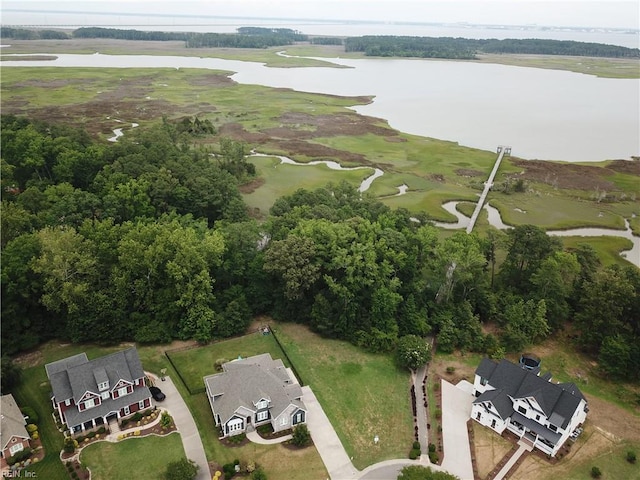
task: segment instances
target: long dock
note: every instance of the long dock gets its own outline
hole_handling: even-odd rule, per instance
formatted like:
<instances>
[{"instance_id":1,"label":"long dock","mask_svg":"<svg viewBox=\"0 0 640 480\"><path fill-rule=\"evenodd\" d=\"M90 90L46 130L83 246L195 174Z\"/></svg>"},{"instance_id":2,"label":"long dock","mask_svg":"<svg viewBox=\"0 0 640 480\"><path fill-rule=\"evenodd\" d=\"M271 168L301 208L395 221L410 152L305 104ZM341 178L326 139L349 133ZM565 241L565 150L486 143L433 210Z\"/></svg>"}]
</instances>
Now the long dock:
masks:
<instances>
[{"instance_id":1,"label":"long dock","mask_svg":"<svg viewBox=\"0 0 640 480\"><path fill-rule=\"evenodd\" d=\"M511 147L507 146L499 146L497 150L498 154L496 161L487 181L485 182L483 191L481 195L468 225L466 229L466 233L471 233L474 227L481 210L483 207L489 191L493 185L494 180L502 160L505 155L510 155L511 151Z\"/></svg>"}]
</instances>

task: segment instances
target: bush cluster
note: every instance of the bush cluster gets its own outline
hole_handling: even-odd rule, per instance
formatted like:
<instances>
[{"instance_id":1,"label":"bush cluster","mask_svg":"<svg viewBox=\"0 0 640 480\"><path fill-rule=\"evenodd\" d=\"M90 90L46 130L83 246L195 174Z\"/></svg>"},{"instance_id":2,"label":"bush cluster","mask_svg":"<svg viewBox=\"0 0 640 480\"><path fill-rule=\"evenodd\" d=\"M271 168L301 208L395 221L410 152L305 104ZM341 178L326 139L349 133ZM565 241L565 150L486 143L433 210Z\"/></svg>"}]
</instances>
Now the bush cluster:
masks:
<instances>
[{"instance_id":1,"label":"bush cluster","mask_svg":"<svg viewBox=\"0 0 640 480\"><path fill-rule=\"evenodd\" d=\"M33 454L33 450L31 448L27 447L7 459L7 463L10 465L14 465L14 464L25 460L29 458Z\"/></svg>"}]
</instances>

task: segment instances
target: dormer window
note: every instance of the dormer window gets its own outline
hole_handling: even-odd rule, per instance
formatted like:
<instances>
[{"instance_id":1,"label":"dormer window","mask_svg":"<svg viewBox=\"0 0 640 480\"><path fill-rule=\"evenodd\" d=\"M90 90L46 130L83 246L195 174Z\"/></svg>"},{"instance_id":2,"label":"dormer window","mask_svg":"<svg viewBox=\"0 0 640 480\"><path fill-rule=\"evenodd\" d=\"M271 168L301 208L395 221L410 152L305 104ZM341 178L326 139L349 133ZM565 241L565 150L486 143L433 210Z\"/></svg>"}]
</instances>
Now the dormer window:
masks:
<instances>
[{"instance_id":1,"label":"dormer window","mask_svg":"<svg viewBox=\"0 0 640 480\"><path fill-rule=\"evenodd\" d=\"M268 401L264 400L259 401L256 406L258 410L262 409L266 409L268 406Z\"/></svg>"},{"instance_id":2,"label":"dormer window","mask_svg":"<svg viewBox=\"0 0 640 480\"><path fill-rule=\"evenodd\" d=\"M108 382L103 382L99 384L98 385L98 390L101 392L109 389L109 382L107 381Z\"/></svg>"},{"instance_id":3,"label":"dormer window","mask_svg":"<svg viewBox=\"0 0 640 480\"><path fill-rule=\"evenodd\" d=\"M480 383L483 387L484 386L488 383L488 379L481 377L480 379Z\"/></svg>"}]
</instances>

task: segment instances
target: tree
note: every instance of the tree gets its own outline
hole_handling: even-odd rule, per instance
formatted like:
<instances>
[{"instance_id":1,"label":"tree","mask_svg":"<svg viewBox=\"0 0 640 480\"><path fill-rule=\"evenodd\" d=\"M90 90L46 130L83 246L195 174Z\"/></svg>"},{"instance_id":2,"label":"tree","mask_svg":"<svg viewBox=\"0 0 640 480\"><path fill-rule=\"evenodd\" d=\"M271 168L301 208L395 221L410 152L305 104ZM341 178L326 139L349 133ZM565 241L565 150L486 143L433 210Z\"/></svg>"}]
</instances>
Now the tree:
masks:
<instances>
[{"instance_id":1,"label":"tree","mask_svg":"<svg viewBox=\"0 0 640 480\"><path fill-rule=\"evenodd\" d=\"M396 480L461 480L456 476L445 472L435 471L428 467L425 467L412 465L403 468Z\"/></svg>"},{"instance_id":2,"label":"tree","mask_svg":"<svg viewBox=\"0 0 640 480\"><path fill-rule=\"evenodd\" d=\"M424 339L414 335L407 335L398 339L397 354L397 358L398 362L401 366L415 370L429 361L431 357L431 348Z\"/></svg>"},{"instance_id":3,"label":"tree","mask_svg":"<svg viewBox=\"0 0 640 480\"><path fill-rule=\"evenodd\" d=\"M271 242L265 256L264 269L268 272L273 273L280 277L283 283L285 297L291 300L300 299L319 277L319 267L314 262L316 251L315 243L313 239L292 235L283 240Z\"/></svg>"},{"instance_id":4,"label":"tree","mask_svg":"<svg viewBox=\"0 0 640 480\"><path fill-rule=\"evenodd\" d=\"M192 460L183 458L180 460L169 463L164 475L165 480L191 480L195 479L199 469L198 465Z\"/></svg>"},{"instance_id":5,"label":"tree","mask_svg":"<svg viewBox=\"0 0 640 480\"><path fill-rule=\"evenodd\" d=\"M293 430L291 442L294 445L301 447L308 445L311 440L311 436L306 424L298 424Z\"/></svg>"},{"instance_id":6,"label":"tree","mask_svg":"<svg viewBox=\"0 0 640 480\"><path fill-rule=\"evenodd\" d=\"M12 361L7 355L2 355L1 360L1 364L0 381L1 379L0 390L0 394L7 394L20 383L22 372L19 366Z\"/></svg>"}]
</instances>

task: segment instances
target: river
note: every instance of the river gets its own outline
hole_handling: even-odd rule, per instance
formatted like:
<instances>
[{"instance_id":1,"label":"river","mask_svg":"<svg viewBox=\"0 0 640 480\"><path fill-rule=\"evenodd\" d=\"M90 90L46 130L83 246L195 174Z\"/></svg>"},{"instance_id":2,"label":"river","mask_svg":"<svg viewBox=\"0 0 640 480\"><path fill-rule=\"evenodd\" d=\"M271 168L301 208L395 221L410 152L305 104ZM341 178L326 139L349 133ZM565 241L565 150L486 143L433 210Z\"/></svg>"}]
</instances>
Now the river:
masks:
<instances>
[{"instance_id":1,"label":"river","mask_svg":"<svg viewBox=\"0 0 640 480\"><path fill-rule=\"evenodd\" d=\"M625 218L625 230L620 230L605 228L578 228L562 230L548 230L547 234L553 236L566 237L570 236L583 237L594 237L609 236L625 238L632 242L632 249L621 251L620 255L628 261L636 266L640 267L640 237L634 235L630 227L629 223ZM441 222L434 222L437 227L448 229L462 229L466 228L470 221L469 217L465 215L456 208L459 203L469 203L467 202L451 201L443 204L442 208L456 217L458 221L449 223ZM501 217L499 210L487 203L483 208L487 211L489 224L494 227L501 230L509 229L513 227L504 223Z\"/></svg>"},{"instance_id":2,"label":"river","mask_svg":"<svg viewBox=\"0 0 640 480\"><path fill-rule=\"evenodd\" d=\"M352 96L371 95L376 97L372 104L353 107L356 112L388 120L391 126L403 132L458 142L463 145L493 151L498 144L511 145L515 156L530 159L577 161L599 161L640 155L640 79L605 79L571 72L456 61L401 59L335 59L341 64L350 68L269 68L259 63L207 58L173 56L107 55L80 55L60 54L55 61L10 61L10 56L3 55L2 67L20 66L99 67L138 68L151 67L215 69L236 72L232 78L240 83L290 88L300 91Z\"/></svg>"}]
</instances>

